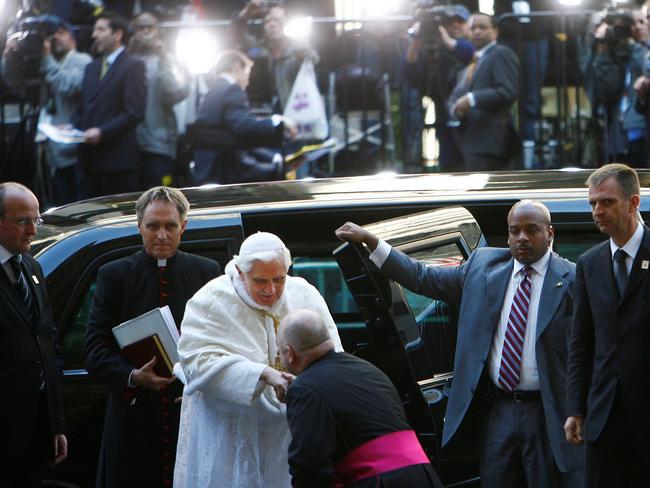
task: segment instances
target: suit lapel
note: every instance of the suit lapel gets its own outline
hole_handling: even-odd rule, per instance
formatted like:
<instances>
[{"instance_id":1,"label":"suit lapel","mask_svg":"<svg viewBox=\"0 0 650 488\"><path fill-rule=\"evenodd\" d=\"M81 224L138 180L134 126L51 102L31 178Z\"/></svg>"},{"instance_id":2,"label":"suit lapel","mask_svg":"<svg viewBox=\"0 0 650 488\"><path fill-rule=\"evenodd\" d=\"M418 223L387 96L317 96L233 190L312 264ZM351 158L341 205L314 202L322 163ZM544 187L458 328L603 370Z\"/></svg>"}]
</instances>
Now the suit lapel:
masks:
<instances>
[{"instance_id":1,"label":"suit lapel","mask_svg":"<svg viewBox=\"0 0 650 488\"><path fill-rule=\"evenodd\" d=\"M489 317L493 327L492 332L498 323L501 311L505 297L505 293L513 270L514 261L512 258L504 263L499 263L489 268L486 275L487 285L487 291L489 302Z\"/></svg>"},{"instance_id":2,"label":"suit lapel","mask_svg":"<svg viewBox=\"0 0 650 488\"><path fill-rule=\"evenodd\" d=\"M621 302L627 299L632 292L639 284L648 272L648 268L644 269L642 267L643 262L650 263L650 229L644 227L643 239L633 263L631 271L625 291L620 301ZM610 265L611 268L614 265ZM612 279L613 277L613 271L612 273Z\"/></svg>"},{"instance_id":3,"label":"suit lapel","mask_svg":"<svg viewBox=\"0 0 650 488\"><path fill-rule=\"evenodd\" d=\"M496 47L496 43L486 51L477 62L477 64L469 84L469 91L471 91L477 79L482 68L488 60L489 56L491 55L493 51Z\"/></svg>"},{"instance_id":4,"label":"suit lapel","mask_svg":"<svg viewBox=\"0 0 650 488\"><path fill-rule=\"evenodd\" d=\"M14 286L3 267L0 267L0 294L4 294L9 302L15 309L18 315L22 317L24 322L31 328L31 324L24 308L24 306L21 302Z\"/></svg>"},{"instance_id":5,"label":"suit lapel","mask_svg":"<svg viewBox=\"0 0 650 488\"><path fill-rule=\"evenodd\" d=\"M123 61L126 51L122 51L114 61L109 67L104 77L100 81L99 77L101 72L101 68L102 60L100 59L95 70L96 71L93 75L93 79L97 80L96 88L92 96L91 95L91 100L97 97L97 96L105 86L109 85L111 80L115 75L118 70L119 66Z\"/></svg>"},{"instance_id":6,"label":"suit lapel","mask_svg":"<svg viewBox=\"0 0 650 488\"><path fill-rule=\"evenodd\" d=\"M566 277L568 271L565 265L558 257L551 253L549 264L542 286L538 311L536 327L536 339L537 341L547 327L555 314L559 305L568 289L569 283Z\"/></svg>"},{"instance_id":7,"label":"suit lapel","mask_svg":"<svg viewBox=\"0 0 650 488\"><path fill-rule=\"evenodd\" d=\"M40 287L46 285L42 283L37 284L35 281L36 275L33 266L27 259L23 259L23 272L31 293L33 310L35 317L39 317L41 314L40 312L43 308L43 298Z\"/></svg>"}]
</instances>

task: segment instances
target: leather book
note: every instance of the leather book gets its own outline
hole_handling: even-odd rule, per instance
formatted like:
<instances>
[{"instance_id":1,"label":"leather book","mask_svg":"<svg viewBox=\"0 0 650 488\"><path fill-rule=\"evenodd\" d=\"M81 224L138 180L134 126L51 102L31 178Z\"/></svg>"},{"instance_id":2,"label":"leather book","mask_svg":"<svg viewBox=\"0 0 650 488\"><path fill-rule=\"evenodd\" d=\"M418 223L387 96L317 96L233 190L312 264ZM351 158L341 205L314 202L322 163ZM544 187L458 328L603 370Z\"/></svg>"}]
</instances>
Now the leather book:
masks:
<instances>
[{"instance_id":1,"label":"leather book","mask_svg":"<svg viewBox=\"0 0 650 488\"><path fill-rule=\"evenodd\" d=\"M142 339L124 347L121 352L122 356L136 367L140 368L155 356L158 360L154 370L158 376L171 377L173 374L173 365L157 334Z\"/></svg>"}]
</instances>

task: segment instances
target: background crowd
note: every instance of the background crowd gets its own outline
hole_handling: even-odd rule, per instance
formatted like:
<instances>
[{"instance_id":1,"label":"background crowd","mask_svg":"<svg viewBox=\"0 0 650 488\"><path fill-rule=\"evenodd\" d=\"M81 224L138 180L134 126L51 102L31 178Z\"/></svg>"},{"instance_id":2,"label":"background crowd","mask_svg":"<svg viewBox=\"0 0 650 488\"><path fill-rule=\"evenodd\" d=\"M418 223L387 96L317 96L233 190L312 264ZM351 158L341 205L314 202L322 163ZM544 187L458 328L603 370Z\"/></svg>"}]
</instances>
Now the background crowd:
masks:
<instances>
[{"instance_id":1,"label":"background crowd","mask_svg":"<svg viewBox=\"0 0 650 488\"><path fill-rule=\"evenodd\" d=\"M479 13L473 3L404 2L407 15L383 22L314 24L311 40L295 34L311 23L291 23L292 18L307 13L326 14L331 7L305 2L249 2L203 2L102 2L81 19L81 2L53 2L58 8L43 9L36 3L8 26L2 58L2 104L23 114L10 124L3 109L2 164L0 178L26 182L49 204L57 205L87 197L144 189L158 184L179 186L357 174L386 170L402 172L528 169L580 166L593 167L612 160L643 168L648 162L648 45L647 6L638 4L613 7L598 3L583 5L580 10L560 9L552 2L537 0L518 6L498 0L493 3L494 16ZM200 75L187 64L195 50L209 52L216 48L209 39L174 53L172 42L192 19L203 19L206 29L219 33L219 48ZM42 122L79 129L78 143L58 142L36 130ZM338 139L324 155L294 159L286 158L303 145L324 141L329 136ZM301 110L316 114L327 129L318 132L294 116ZM314 110L308 87L316 87L325 103L321 112Z\"/></svg>"}]
</instances>

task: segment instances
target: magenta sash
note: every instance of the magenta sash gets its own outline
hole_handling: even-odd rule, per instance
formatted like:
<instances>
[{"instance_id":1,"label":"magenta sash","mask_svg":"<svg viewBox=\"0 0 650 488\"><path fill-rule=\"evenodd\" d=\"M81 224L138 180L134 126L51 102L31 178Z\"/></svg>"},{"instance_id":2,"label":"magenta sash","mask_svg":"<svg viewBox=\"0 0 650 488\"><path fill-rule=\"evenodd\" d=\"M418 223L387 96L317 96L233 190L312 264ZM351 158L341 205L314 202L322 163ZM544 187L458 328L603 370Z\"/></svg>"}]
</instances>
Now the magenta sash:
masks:
<instances>
[{"instance_id":1,"label":"magenta sash","mask_svg":"<svg viewBox=\"0 0 650 488\"><path fill-rule=\"evenodd\" d=\"M339 488L356 481L367 478L377 476L381 474L411 465L429 463L428 459L419 442L413 429L387 434L369 441L350 452L335 466L335 477L334 488Z\"/></svg>"}]
</instances>

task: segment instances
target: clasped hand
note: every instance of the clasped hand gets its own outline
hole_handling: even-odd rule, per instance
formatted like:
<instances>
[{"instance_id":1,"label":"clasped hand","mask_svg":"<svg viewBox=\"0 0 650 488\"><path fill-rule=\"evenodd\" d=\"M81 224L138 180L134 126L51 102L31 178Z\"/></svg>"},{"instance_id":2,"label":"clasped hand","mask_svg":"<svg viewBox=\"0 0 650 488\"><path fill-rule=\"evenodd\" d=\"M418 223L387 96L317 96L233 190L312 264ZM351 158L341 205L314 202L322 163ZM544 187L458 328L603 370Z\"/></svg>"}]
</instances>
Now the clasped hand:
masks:
<instances>
[{"instance_id":1,"label":"clasped hand","mask_svg":"<svg viewBox=\"0 0 650 488\"><path fill-rule=\"evenodd\" d=\"M286 400L286 395L289 385L295 380L295 376L289 373L279 371L269 366L267 366L262 373L261 378L264 382L273 387L280 402L284 403Z\"/></svg>"}]
</instances>

